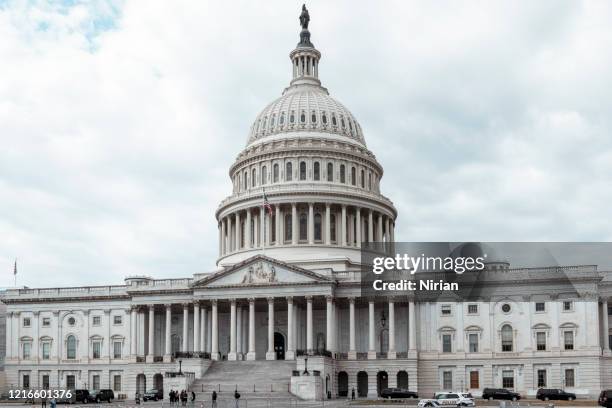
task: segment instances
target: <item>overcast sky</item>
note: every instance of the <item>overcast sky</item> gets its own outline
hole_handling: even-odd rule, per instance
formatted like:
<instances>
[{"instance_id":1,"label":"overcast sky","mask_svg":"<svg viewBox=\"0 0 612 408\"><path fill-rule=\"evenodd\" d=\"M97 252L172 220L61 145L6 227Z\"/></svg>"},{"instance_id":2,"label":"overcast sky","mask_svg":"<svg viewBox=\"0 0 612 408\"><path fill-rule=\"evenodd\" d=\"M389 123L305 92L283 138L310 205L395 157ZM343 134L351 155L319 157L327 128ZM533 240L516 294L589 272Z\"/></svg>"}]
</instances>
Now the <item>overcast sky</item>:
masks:
<instances>
[{"instance_id":1,"label":"overcast sky","mask_svg":"<svg viewBox=\"0 0 612 408\"><path fill-rule=\"evenodd\" d=\"M291 69L288 54L298 42L300 1L269 1L14 1L0 0L0 286L13 285L13 259L18 258L18 284L32 286L120 284L126 275L143 274L158 278L181 277L214 269L218 245L214 212L219 202L232 191L227 170L245 143L252 119L289 84ZM325 1L308 1L313 43L323 54L319 71L324 87L352 111L362 126L368 145L385 169L381 190L398 206L397 239L415 241L612 240L612 1Z\"/></svg>"}]
</instances>

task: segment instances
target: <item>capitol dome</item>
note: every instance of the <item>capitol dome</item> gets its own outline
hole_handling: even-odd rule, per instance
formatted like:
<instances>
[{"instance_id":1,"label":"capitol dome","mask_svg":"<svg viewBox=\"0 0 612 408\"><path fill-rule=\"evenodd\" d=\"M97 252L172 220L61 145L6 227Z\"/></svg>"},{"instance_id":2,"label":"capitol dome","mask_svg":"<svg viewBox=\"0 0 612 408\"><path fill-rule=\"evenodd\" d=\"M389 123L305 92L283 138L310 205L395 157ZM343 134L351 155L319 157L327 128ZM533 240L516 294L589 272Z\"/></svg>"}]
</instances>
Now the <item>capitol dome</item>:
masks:
<instances>
[{"instance_id":1,"label":"capitol dome","mask_svg":"<svg viewBox=\"0 0 612 408\"><path fill-rule=\"evenodd\" d=\"M383 169L373 153L367 148L361 126L347 108L330 96L328 90L322 86L319 77L319 64L321 54L311 42L308 27L309 18L305 7L303 11L308 18L302 24L299 44L290 54L292 79L280 97L265 107L252 124L246 145L228 171L233 185L232 194L221 202L216 212L219 230L219 267L229 267L259 254L311 270L358 271L361 260L362 243L393 242L397 212L391 201L379 192Z\"/></svg>"}]
</instances>

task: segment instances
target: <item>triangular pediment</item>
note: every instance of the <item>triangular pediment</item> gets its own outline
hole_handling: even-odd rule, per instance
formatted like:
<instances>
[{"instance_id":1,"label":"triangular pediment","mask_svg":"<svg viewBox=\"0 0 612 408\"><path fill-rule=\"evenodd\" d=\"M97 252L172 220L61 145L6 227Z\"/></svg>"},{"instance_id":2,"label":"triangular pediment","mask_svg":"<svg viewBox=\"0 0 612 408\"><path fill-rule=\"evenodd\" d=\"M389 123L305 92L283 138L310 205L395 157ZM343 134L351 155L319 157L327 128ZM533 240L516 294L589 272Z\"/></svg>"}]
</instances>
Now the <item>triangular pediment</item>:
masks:
<instances>
[{"instance_id":1,"label":"triangular pediment","mask_svg":"<svg viewBox=\"0 0 612 408\"><path fill-rule=\"evenodd\" d=\"M305 269L271 258L262 255L258 255L244 261L193 283L193 287L201 288L206 287L233 286L268 286L292 284L325 283L334 283L333 279Z\"/></svg>"}]
</instances>

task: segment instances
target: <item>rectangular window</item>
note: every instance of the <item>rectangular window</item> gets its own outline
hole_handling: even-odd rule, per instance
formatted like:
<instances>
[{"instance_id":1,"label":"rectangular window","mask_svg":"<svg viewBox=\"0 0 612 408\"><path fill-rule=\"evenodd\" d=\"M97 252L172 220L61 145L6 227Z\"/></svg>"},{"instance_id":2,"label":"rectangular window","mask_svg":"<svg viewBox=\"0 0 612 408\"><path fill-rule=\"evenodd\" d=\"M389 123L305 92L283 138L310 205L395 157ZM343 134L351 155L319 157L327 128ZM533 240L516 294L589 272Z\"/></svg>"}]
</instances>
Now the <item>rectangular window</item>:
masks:
<instances>
[{"instance_id":1,"label":"rectangular window","mask_svg":"<svg viewBox=\"0 0 612 408\"><path fill-rule=\"evenodd\" d=\"M471 333L468 335L469 343L469 352L474 353L478 352L478 334L476 333Z\"/></svg>"},{"instance_id":2,"label":"rectangular window","mask_svg":"<svg viewBox=\"0 0 612 408\"><path fill-rule=\"evenodd\" d=\"M573 309L573 302L571 301L564 301L563 304L563 311L572 311Z\"/></svg>"},{"instance_id":3,"label":"rectangular window","mask_svg":"<svg viewBox=\"0 0 612 408\"><path fill-rule=\"evenodd\" d=\"M29 374L24 374L22 377L22 387L25 389L29 389L30 387L30 378Z\"/></svg>"},{"instance_id":4,"label":"rectangular window","mask_svg":"<svg viewBox=\"0 0 612 408\"><path fill-rule=\"evenodd\" d=\"M46 390L50 388L49 383L49 375L43 375L42 378L42 388Z\"/></svg>"},{"instance_id":5,"label":"rectangular window","mask_svg":"<svg viewBox=\"0 0 612 408\"><path fill-rule=\"evenodd\" d=\"M121 376L119 375L114 375L113 378L113 390L116 391L121 391Z\"/></svg>"},{"instance_id":6,"label":"rectangular window","mask_svg":"<svg viewBox=\"0 0 612 408\"><path fill-rule=\"evenodd\" d=\"M575 373L574 369L566 369L565 372L565 386L568 387L574 387L575 385Z\"/></svg>"},{"instance_id":7,"label":"rectangular window","mask_svg":"<svg viewBox=\"0 0 612 408\"><path fill-rule=\"evenodd\" d=\"M73 375L67 375L66 378L66 388L72 390L74 390L76 385L75 376Z\"/></svg>"},{"instance_id":8,"label":"rectangular window","mask_svg":"<svg viewBox=\"0 0 612 408\"><path fill-rule=\"evenodd\" d=\"M607 314L610 316L612 316L612 305L608 305L608 309Z\"/></svg>"},{"instance_id":9,"label":"rectangular window","mask_svg":"<svg viewBox=\"0 0 612 408\"><path fill-rule=\"evenodd\" d=\"M543 302L536 302L535 305L535 311L538 312L545 312L545 303Z\"/></svg>"},{"instance_id":10,"label":"rectangular window","mask_svg":"<svg viewBox=\"0 0 612 408\"><path fill-rule=\"evenodd\" d=\"M537 332L536 334L537 348L538 351L545 351L546 349L546 332Z\"/></svg>"},{"instance_id":11,"label":"rectangular window","mask_svg":"<svg viewBox=\"0 0 612 408\"><path fill-rule=\"evenodd\" d=\"M452 313L451 305L441 305L441 312L442 316L450 316Z\"/></svg>"},{"instance_id":12,"label":"rectangular window","mask_svg":"<svg viewBox=\"0 0 612 408\"><path fill-rule=\"evenodd\" d=\"M547 372L548 371L540 369L542 370L537 370L537 383L539 388L548 386L547 385Z\"/></svg>"},{"instance_id":13,"label":"rectangular window","mask_svg":"<svg viewBox=\"0 0 612 408\"><path fill-rule=\"evenodd\" d=\"M113 343L113 357L116 359L120 359L122 356L122 343L117 341Z\"/></svg>"},{"instance_id":14,"label":"rectangular window","mask_svg":"<svg viewBox=\"0 0 612 408\"><path fill-rule=\"evenodd\" d=\"M565 331L564 334L564 346L565 350L573 350L574 348L574 336L572 331Z\"/></svg>"},{"instance_id":15,"label":"rectangular window","mask_svg":"<svg viewBox=\"0 0 612 408\"><path fill-rule=\"evenodd\" d=\"M27 342L25 343L23 343L23 359L30 359L31 353L31 343Z\"/></svg>"},{"instance_id":16,"label":"rectangular window","mask_svg":"<svg viewBox=\"0 0 612 408\"><path fill-rule=\"evenodd\" d=\"M92 384L93 390L99 390L100 388L100 376L98 375L93 375L92 378Z\"/></svg>"},{"instance_id":17,"label":"rectangular window","mask_svg":"<svg viewBox=\"0 0 612 408\"><path fill-rule=\"evenodd\" d=\"M470 314L475 315L473 314L478 314L478 305L476 304L468 304L468 314Z\"/></svg>"},{"instance_id":18,"label":"rectangular window","mask_svg":"<svg viewBox=\"0 0 612 408\"><path fill-rule=\"evenodd\" d=\"M50 357L50 343L46 342L42 344L42 359L44 360L48 360Z\"/></svg>"},{"instance_id":19,"label":"rectangular window","mask_svg":"<svg viewBox=\"0 0 612 408\"><path fill-rule=\"evenodd\" d=\"M101 342L99 341L94 341L92 347L92 351L93 349L92 355L93 359L99 359L101 354Z\"/></svg>"},{"instance_id":20,"label":"rectangular window","mask_svg":"<svg viewBox=\"0 0 612 408\"><path fill-rule=\"evenodd\" d=\"M122 316L118 315L117 315L113 317L113 324L118 325L122 324Z\"/></svg>"},{"instance_id":21,"label":"rectangular window","mask_svg":"<svg viewBox=\"0 0 612 408\"><path fill-rule=\"evenodd\" d=\"M101 317L99 316L93 316L92 319L92 325L95 326L100 326L101 322Z\"/></svg>"},{"instance_id":22,"label":"rectangular window","mask_svg":"<svg viewBox=\"0 0 612 408\"><path fill-rule=\"evenodd\" d=\"M450 334L444 334L442 337L443 350L441 350L445 353L451 353L452 351L452 345L451 341L452 337Z\"/></svg>"},{"instance_id":23,"label":"rectangular window","mask_svg":"<svg viewBox=\"0 0 612 408\"><path fill-rule=\"evenodd\" d=\"M452 390L453 386L452 375L452 371L444 371L443 374L443 381L442 388L445 390Z\"/></svg>"},{"instance_id":24,"label":"rectangular window","mask_svg":"<svg viewBox=\"0 0 612 408\"><path fill-rule=\"evenodd\" d=\"M31 323L31 319L29 318L23 318L23 327L30 327Z\"/></svg>"},{"instance_id":25,"label":"rectangular window","mask_svg":"<svg viewBox=\"0 0 612 408\"><path fill-rule=\"evenodd\" d=\"M471 371L470 374L470 389L479 389L479 372L477 371Z\"/></svg>"},{"instance_id":26,"label":"rectangular window","mask_svg":"<svg viewBox=\"0 0 612 408\"><path fill-rule=\"evenodd\" d=\"M514 372L511 370L504 370L502 373L502 384L503 388L512 389L514 389Z\"/></svg>"},{"instance_id":27,"label":"rectangular window","mask_svg":"<svg viewBox=\"0 0 612 408\"><path fill-rule=\"evenodd\" d=\"M49 327L50 325L50 318L47 317L42 319L42 326L45 327Z\"/></svg>"}]
</instances>

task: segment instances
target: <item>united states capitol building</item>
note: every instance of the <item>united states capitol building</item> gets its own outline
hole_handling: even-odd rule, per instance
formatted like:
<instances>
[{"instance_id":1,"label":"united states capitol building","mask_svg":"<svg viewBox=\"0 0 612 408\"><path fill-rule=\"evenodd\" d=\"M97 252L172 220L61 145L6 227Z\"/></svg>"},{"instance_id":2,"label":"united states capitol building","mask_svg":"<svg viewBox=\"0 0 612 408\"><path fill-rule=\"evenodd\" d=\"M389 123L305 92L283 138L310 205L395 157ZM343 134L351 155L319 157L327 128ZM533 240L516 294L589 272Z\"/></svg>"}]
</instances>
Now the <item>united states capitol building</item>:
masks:
<instances>
[{"instance_id":1,"label":"united states capitol building","mask_svg":"<svg viewBox=\"0 0 612 408\"><path fill-rule=\"evenodd\" d=\"M362 297L360 284L361 248L367 242L394 242L397 212L391 200L379 191L384 169L367 146L362 127L347 108L331 96L320 80L320 54L311 41L306 10L302 12L299 44L289 55L292 78L280 97L266 106L252 123L245 146L229 170L233 190L214 213L218 224L218 270L179 279L158 279L144 276L128 277L122 284L105 286L7 289L2 299L6 307L6 354L4 367L6 388L109 388L130 398L138 391L163 387L166 380L182 373L197 392L212 386L235 384L239 389L277 387L278 396L290 393L307 398L346 396L354 388L359 397L376 397L380 388L404 387L426 396L442 390L468 390L477 395L486 387L505 387L531 396L541 387L566 389L582 396L595 396L603 388L612 388L611 319L612 275L593 266L568 266L564 271L575 278L586 295L578 301L555 290L555 275L547 269L515 269L505 263L488 267L488 280L524 286L520 296L500 294L471 301L421 302L407 295ZM277 383L270 385L250 374L264 372Z\"/></svg>"}]
</instances>

